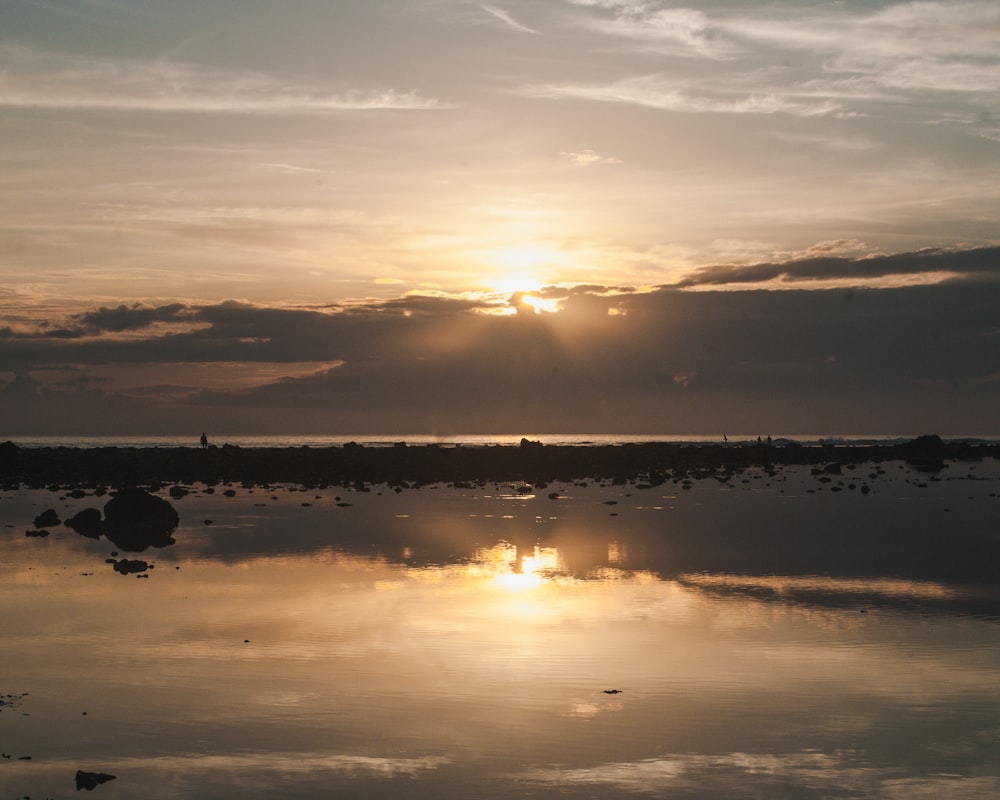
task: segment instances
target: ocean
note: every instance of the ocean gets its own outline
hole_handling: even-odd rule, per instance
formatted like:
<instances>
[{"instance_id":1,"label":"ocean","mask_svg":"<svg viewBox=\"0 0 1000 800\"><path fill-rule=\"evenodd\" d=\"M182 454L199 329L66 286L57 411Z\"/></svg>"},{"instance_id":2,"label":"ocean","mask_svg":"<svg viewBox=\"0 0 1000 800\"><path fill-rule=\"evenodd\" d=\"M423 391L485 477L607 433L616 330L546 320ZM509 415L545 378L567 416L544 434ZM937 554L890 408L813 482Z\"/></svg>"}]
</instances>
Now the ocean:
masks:
<instances>
[{"instance_id":1,"label":"ocean","mask_svg":"<svg viewBox=\"0 0 1000 800\"><path fill-rule=\"evenodd\" d=\"M208 432L209 443L219 446L226 445L248 448L332 447L353 443L375 447L388 447L402 441L409 445L472 446L518 445L522 438L548 445L587 446L612 445L637 442L659 442L697 446L727 441L732 444L755 443L758 436L727 436L725 440L722 434L705 435L540 433L430 435L426 434L356 435L305 434L297 435L216 435ZM199 447L200 431L189 435L152 435L32 436L6 437L20 447L64 447L87 448L112 447ZM909 441L927 432L908 434L761 434L765 440L769 435L777 446L793 441L808 447L826 444L857 445L891 444ZM945 441L1000 442L1000 436L986 434L944 435Z\"/></svg>"},{"instance_id":2,"label":"ocean","mask_svg":"<svg viewBox=\"0 0 1000 800\"><path fill-rule=\"evenodd\" d=\"M165 531L146 519L132 531L103 488L6 486L0 498L0 797L69 797L80 782L101 780L98 797L155 800L308 800L319 797L515 800L778 797L796 800L942 797L975 800L1000 797L1000 460L991 456L932 467L897 459L837 464L834 470L776 464L680 476L658 483L589 478L554 480L543 487L494 482L400 488L386 484L324 486L230 482L161 486L146 502L177 513ZM198 447L194 436L24 439L18 445ZM349 437L209 437L245 447L337 446ZM720 437L527 436L550 444L613 444L627 441L718 442ZM360 443L518 444L521 436L493 437L351 437ZM801 443L892 441L903 437L801 436Z\"/></svg>"}]
</instances>

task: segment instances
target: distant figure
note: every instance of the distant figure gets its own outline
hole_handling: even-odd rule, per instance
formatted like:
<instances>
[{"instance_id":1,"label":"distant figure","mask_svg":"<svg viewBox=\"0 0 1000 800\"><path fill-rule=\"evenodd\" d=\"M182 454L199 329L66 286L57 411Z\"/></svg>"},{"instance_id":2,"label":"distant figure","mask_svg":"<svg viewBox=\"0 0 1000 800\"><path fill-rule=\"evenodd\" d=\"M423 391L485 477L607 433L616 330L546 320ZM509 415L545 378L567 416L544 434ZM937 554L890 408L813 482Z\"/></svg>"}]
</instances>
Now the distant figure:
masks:
<instances>
[{"instance_id":1,"label":"distant figure","mask_svg":"<svg viewBox=\"0 0 1000 800\"><path fill-rule=\"evenodd\" d=\"M728 439L727 435L724 435L723 438L724 444L728 444Z\"/></svg>"},{"instance_id":2,"label":"distant figure","mask_svg":"<svg viewBox=\"0 0 1000 800\"><path fill-rule=\"evenodd\" d=\"M766 440L767 444L769 447L772 446L772 437L769 435L768 435Z\"/></svg>"},{"instance_id":3,"label":"distant figure","mask_svg":"<svg viewBox=\"0 0 1000 800\"><path fill-rule=\"evenodd\" d=\"M760 436L758 436L757 439L757 444L761 444L762 442L762 440Z\"/></svg>"},{"instance_id":4,"label":"distant figure","mask_svg":"<svg viewBox=\"0 0 1000 800\"><path fill-rule=\"evenodd\" d=\"M208 448L208 441L207 436L203 431L200 438L201 448Z\"/></svg>"}]
</instances>

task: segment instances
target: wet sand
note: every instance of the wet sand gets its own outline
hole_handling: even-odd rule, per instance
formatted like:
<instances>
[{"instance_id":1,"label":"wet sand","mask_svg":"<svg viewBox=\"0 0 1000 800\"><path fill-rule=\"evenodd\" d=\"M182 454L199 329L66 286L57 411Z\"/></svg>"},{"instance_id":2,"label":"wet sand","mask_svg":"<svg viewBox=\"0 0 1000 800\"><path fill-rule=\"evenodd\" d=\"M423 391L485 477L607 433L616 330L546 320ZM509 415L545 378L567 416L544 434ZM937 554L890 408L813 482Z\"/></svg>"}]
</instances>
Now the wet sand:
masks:
<instances>
[{"instance_id":1,"label":"wet sand","mask_svg":"<svg viewBox=\"0 0 1000 800\"><path fill-rule=\"evenodd\" d=\"M461 484L488 481L523 481L539 486L553 481L587 479L657 485L671 479L724 477L752 467L773 468L790 465L809 465L835 475L843 465L901 460L920 471L937 472L953 462L973 462L1000 457L1000 444L951 442L929 435L898 444L803 446L799 444L679 445L661 442L595 446L544 445L523 439L520 445L480 447L397 444L391 447L368 447L355 444L325 448L243 448L232 446L200 448L69 448L65 447L23 448L11 442L0 443L0 481L5 486L43 487L142 486L183 483L267 485L280 482L312 487L382 484L404 488L435 483Z\"/></svg>"}]
</instances>

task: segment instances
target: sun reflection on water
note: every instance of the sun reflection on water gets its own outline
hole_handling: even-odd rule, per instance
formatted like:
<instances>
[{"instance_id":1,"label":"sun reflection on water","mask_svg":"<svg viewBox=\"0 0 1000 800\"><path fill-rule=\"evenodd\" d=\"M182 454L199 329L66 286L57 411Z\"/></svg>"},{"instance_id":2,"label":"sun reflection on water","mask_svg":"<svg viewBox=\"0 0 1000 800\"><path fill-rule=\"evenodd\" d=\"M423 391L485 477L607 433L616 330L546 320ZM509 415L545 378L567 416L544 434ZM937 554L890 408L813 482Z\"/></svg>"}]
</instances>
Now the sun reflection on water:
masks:
<instances>
[{"instance_id":1,"label":"sun reflection on water","mask_svg":"<svg viewBox=\"0 0 1000 800\"><path fill-rule=\"evenodd\" d=\"M492 583L505 589L518 591L537 587L557 575L564 573L565 565L558 548L535 545L531 554L519 555L517 545L504 541L488 548L481 548L476 551L466 573L469 578L487 578Z\"/></svg>"}]
</instances>

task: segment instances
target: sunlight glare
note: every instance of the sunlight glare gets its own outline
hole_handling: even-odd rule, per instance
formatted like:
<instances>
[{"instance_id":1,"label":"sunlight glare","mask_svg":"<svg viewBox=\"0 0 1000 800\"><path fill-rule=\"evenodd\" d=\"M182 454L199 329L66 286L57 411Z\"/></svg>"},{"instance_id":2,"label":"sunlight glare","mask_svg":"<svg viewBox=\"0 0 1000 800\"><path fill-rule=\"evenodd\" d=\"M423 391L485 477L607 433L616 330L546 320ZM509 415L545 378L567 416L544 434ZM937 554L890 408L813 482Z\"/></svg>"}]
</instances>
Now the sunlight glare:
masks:
<instances>
[{"instance_id":1,"label":"sunlight glare","mask_svg":"<svg viewBox=\"0 0 1000 800\"><path fill-rule=\"evenodd\" d=\"M531 308L535 314L539 314L543 312L554 313L560 311L560 305L558 299L547 299L528 293L524 293L520 298L521 305Z\"/></svg>"},{"instance_id":2,"label":"sunlight glare","mask_svg":"<svg viewBox=\"0 0 1000 800\"><path fill-rule=\"evenodd\" d=\"M562 560L557 548L544 548L536 545L531 555L524 555L520 560L520 570L517 569L517 547L507 542L502 542L490 548L482 548L478 550L468 572L470 576L482 575L490 576L495 585L508 590L518 591L541 586L551 574L562 570Z\"/></svg>"}]
</instances>

